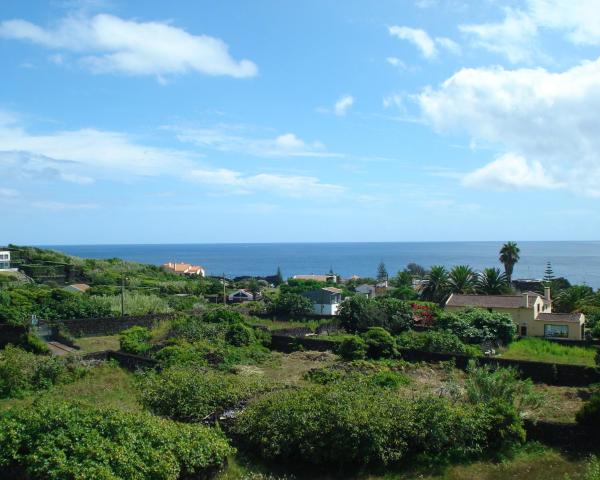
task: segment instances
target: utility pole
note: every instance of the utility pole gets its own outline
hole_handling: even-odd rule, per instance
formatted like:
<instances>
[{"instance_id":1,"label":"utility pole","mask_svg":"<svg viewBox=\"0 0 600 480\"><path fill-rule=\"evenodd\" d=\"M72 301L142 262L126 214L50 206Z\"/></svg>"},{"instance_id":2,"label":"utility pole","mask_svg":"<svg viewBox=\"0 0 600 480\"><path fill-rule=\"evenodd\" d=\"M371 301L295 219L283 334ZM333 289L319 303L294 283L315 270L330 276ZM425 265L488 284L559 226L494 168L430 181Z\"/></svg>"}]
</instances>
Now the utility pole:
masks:
<instances>
[{"instance_id":1,"label":"utility pole","mask_svg":"<svg viewBox=\"0 0 600 480\"><path fill-rule=\"evenodd\" d=\"M222 281L223 285L223 304L226 305L226 288L225 277L225 273L223 273Z\"/></svg>"},{"instance_id":2,"label":"utility pole","mask_svg":"<svg viewBox=\"0 0 600 480\"><path fill-rule=\"evenodd\" d=\"M121 317L124 317L124 283L125 279L124 274L122 274L121 279Z\"/></svg>"}]
</instances>

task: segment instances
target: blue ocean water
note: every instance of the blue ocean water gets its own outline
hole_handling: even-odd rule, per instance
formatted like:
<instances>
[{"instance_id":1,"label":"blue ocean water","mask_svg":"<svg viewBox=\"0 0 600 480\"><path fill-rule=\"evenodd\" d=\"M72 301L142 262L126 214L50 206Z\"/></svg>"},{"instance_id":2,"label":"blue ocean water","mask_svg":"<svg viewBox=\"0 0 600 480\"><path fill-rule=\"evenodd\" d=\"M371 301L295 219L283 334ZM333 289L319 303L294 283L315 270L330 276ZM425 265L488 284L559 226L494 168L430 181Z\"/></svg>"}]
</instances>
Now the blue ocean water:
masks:
<instances>
[{"instance_id":1,"label":"blue ocean water","mask_svg":"<svg viewBox=\"0 0 600 480\"><path fill-rule=\"evenodd\" d=\"M126 260L160 265L168 261L180 261L203 265L209 275L225 275L229 277L248 275L273 275L279 265L285 278L296 274L327 273L331 268L337 273L346 277L355 274L361 276L375 276L379 262L384 261L390 276L413 261L426 267L440 263L448 268L458 264L467 264L477 270L493 266L501 267L498 261L498 252L503 242L391 242L387 243L290 243L268 244L171 244L109 245L64 245L47 247L72 255L89 258L121 258ZM600 288L600 241L576 242L517 242L521 250L521 259L515 268L513 278L542 278L547 260L551 262L555 275L567 277L572 283L585 283L595 288Z\"/></svg>"}]
</instances>

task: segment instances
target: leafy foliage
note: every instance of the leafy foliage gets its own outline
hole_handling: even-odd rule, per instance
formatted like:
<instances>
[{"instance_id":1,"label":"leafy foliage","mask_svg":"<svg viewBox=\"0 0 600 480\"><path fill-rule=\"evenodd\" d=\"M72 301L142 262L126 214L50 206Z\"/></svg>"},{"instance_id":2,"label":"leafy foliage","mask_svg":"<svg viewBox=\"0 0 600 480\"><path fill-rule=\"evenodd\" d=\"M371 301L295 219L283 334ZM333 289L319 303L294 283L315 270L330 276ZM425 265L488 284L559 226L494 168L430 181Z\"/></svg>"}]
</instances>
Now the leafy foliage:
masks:
<instances>
[{"instance_id":1,"label":"leafy foliage","mask_svg":"<svg viewBox=\"0 0 600 480\"><path fill-rule=\"evenodd\" d=\"M427 332L406 332L400 335L397 341L400 348L412 349L417 350L438 353L449 353L468 354L474 356L480 355L480 350L476 347L469 346L462 342L459 337L449 332L432 330Z\"/></svg>"},{"instance_id":2,"label":"leafy foliage","mask_svg":"<svg viewBox=\"0 0 600 480\"><path fill-rule=\"evenodd\" d=\"M363 339L367 347L367 356L374 359L383 358L391 358L397 355L396 342L390 333L381 327L370 327L362 336Z\"/></svg>"},{"instance_id":3,"label":"leafy foliage","mask_svg":"<svg viewBox=\"0 0 600 480\"><path fill-rule=\"evenodd\" d=\"M357 360L364 359L366 355L368 347L365 341L361 338L357 336L350 336L343 339L339 346L338 351L339 355L345 360Z\"/></svg>"},{"instance_id":4,"label":"leafy foliage","mask_svg":"<svg viewBox=\"0 0 600 480\"><path fill-rule=\"evenodd\" d=\"M581 409L577 412L576 417L577 422L581 425L592 427L596 429L600 427L600 393L596 393L590 397L589 401L584 404Z\"/></svg>"},{"instance_id":5,"label":"leafy foliage","mask_svg":"<svg viewBox=\"0 0 600 480\"><path fill-rule=\"evenodd\" d=\"M518 418L504 415L497 407L484 404L468 405L457 403L445 398L425 396L410 399L396 395L393 388L378 386L368 379L352 377L351 381L336 381L322 385L311 385L293 390L275 391L252 403L240 416L233 428L233 432L245 448L253 451L265 459L288 463L301 462L332 469L341 468L349 469L360 464L385 465L397 463L410 456L423 454L440 458L465 458L483 453L493 443L500 422L509 427L520 422ZM505 436L497 441L501 443L521 440L519 438Z\"/></svg>"},{"instance_id":6,"label":"leafy foliage","mask_svg":"<svg viewBox=\"0 0 600 480\"><path fill-rule=\"evenodd\" d=\"M438 265L434 265L426 276L421 293L422 299L440 304L442 304L447 299L449 292L449 274L445 267Z\"/></svg>"},{"instance_id":7,"label":"leafy foliage","mask_svg":"<svg viewBox=\"0 0 600 480\"><path fill-rule=\"evenodd\" d=\"M503 273L497 268L486 268L478 275L477 284L477 289L479 293L487 295L498 295L506 293L509 289L508 279L505 273Z\"/></svg>"},{"instance_id":8,"label":"leafy foliage","mask_svg":"<svg viewBox=\"0 0 600 480\"><path fill-rule=\"evenodd\" d=\"M25 473L29 479L57 480L81 478L105 480L124 478L135 480L174 480L188 476L204 474L222 465L233 450L219 430L197 425L184 425L161 419L148 414L137 414L105 409L87 409L75 404L46 404L38 403L32 408L25 407L11 410L0 415L0 469Z\"/></svg>"},{"instance_id":9,"label":"leafy foliage","mask_svg":"<svg viewBox=\"0 0 600 480\"><path fill-rule=\"evenodd\" d=\"M229 374L192 366L185 367L173 366L158 373L150 371L142 375L140 381L140 399L142 404L151 411L159 415L182 421L195 422L201 421L212 413L221 412L237 406L243 401L269 388L268 384L260 377Z\"/></svg>"},{"instance_id":10,"label":"leafy foliage","mask_svg":"<svg viewBox=\"0 0 600 480\"><path fill-rule=\"evenodd\" d=\"M347 299L341 304L338 315L341 326L350 332L361 332L366 330L371 327L382 327L394 333L398 333L410 329L414 323L413 318L413 312L410 304L393 298L385 297L377 297L373 299L369 299L361 295L357 295Z\"/></svg>"},{"instance_id":11,"label":"leafy foliage","mask_svg":"<svg viewBox=\"0 0 600 480\"><path fill-rule=\"evenodd\" d=\"M458 312L447 312L440 316L436 323L436 328L450 331L465 341L479 343L488 341L506 344L512 342L516 333L516 327L509 314L497 312L490 312L486 310L477 308L469 308Z\"/></svg>"},{"instance_id":12,"label":"leafy foliage","mask_svg":"<svg viewBox=\"0 0 600 480\"><path fill-rule=\"evenodd\" d=\"M302 318L308 315L312 312L312 302L306 297L297 293L287 292L289 293L282 293L273 300L268 306L269 313L283 317L298 318Z\"/></svg>"},{"instance_id":13,"label":"leafy foliage","mask_svg":"<svg viewBox=\"0 0 600 480\"><path fill-rule=\"evenodd\" d=\"M520 250L515 242L509 241L502 246L499 253L499 261L504 265L507 282L510 286L514 265L520 260Z\"/></svg>"},{"instance_id":14,"label":"leafy foliage","mask_svg":"<svg viewBox=\"0 0 600 480\"><path fill-rule=\"evenodd\" d=\"M458 265L451 269L448 276L448 288L452 293L465 294L470 294L474 293L477 281L477 276L474 270L467 265Z\"/></svg>"},{"instance_id":15,"label":"leafy foliage","mask_svg":"<svg viewBox=\"0 0 600 480\"><path fill-rule=\"evenodd\" d=\"M125 330L120 333L120 348L123 352L139 355L143 354L151 348L151 344L149 342L152 336L150 329L140 326L135 326Z\"/></svg>"},{"instance_id":16,"label":"leafy foliage","mask_svg":"<svg viewBox=\"0 0 600 480\"><path fill-rule=\"evenodd\" d=\"M62 358L38 355L8 345L4 350L0 350L0 398L13 397L21 397L29 393L50 388L53 384L62 383L68 383L84 375L87 371L75 357Z\"/></svg>"}]
</instances>

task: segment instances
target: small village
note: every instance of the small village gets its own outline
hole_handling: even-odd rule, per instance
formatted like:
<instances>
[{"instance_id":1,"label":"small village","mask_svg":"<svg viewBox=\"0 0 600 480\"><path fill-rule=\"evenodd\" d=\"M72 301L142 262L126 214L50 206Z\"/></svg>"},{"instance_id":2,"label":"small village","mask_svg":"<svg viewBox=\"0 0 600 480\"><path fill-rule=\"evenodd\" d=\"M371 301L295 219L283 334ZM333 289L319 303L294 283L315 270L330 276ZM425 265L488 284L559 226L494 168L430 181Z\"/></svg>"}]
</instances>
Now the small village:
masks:
<instances>
[{"instance_id":1,"label":"small village","mask_svg":"<svg viewBox=\"0 0 600 480\"><path fill-rule=\"evenodd\" d=\"M567 279L555 277L549 262L542 279L509 279L519 258L519 246L508 241L498 253L499 266L476 272L466 266L451 267L410 265L391 276L383 262L375 266L372 279L354 275L344 279L332 270L326 274L297 273L284 280L279 268L273 276L229 278L210 274L203 266L171 261L157 266L122 261L83 259L33 247L7 246L0 253L0 412L41 399L50 406L25 415L66 415L78 422L104 411L116 415L147 415L147 428L160 419L171 444L162 454L176 457L181 435L170 428L190 428L210 452L208 463L196 463L194 469L213 469L217 479L256 478L264 469L311 478L347 477L349 464L357 469L353 476L371 478L379 468L403 468L411 451L420 451L416 469L431 456L446 452L445 466L452 472L455 457L470 462L495 449L511 456L540 444L545 455L575 447L587 451L595 434L598 373L598 293L583 285L570 285ZM430 425L440 421L431 409L444 412L445 440L434 447L410 433L420 421ZM83 410L53 410L54 402L74 396ZM557 468L565 474L587 463L583 456L575 462L561 462ZM317 456L306 453L315 443L330 446ZM396 428L402 412L411 412L412 420L403 419L406 430ZM379 447L372 427L380 430L384 440ZM281 436L287 431L307 428L301 435ZM465 414L472 416L473 430L464 423ZM340 431L356 439L350 443L338 435ZM340 408L352 412L351 418L341 415ZM0 439L0 450L7 448L6 440ZM408 445L396 451L396 442Z\"/></svg>"}]
</instances>

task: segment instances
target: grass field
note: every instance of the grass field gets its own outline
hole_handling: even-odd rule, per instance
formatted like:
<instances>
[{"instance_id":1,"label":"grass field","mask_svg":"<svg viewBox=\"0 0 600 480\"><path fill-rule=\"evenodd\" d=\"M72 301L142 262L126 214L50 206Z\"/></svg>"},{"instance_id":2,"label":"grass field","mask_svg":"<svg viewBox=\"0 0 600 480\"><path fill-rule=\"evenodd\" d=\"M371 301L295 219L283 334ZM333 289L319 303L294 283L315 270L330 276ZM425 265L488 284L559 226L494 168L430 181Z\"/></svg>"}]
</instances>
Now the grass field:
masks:
<instances>
[{"instance_id":1,"label":"grass field","mask_svg":"<svg viewBox=\"0 0 600 480\"><path fill-rule=\"evenodd\" d=\"M563 452L534 443L530 443L523 446L513 457L500 461L480 461L456 465L440 466L417 466L381 475L365 473L357 473L352 476L345 475L343 479L362 480L506 480L512 479L519 480L583 480L588 458L584 456L573 457ZM339 480L340 477L296 472L292 474L255 463L239 455L231 458L225 470L218 474L215 480L292 480Z\"/></svg>"},{"instance_id":2,"label":"grass field","mask_svg":"<svg viewBox=\"0 0 600 480\"><path fill-rule=\"evenodd\" d=\"M552 342L538 338L524 338L510 344L508 348L501 353L501 357L509 359L528 360L541 362L590 366L595 366L595 359L596 349L592 348L566 345Z\"/></svg>"},{"instance_id":3,"label":"grass field","mask_svg":"<svg viewBox=\"0 0 600 480\"><path fill-rule=\"evenodd\" d=\"M128 411L138 411L142 409L138 403L134 375L112 364L103 364L96 367L86 376L70 384L56 386L47 391L21 399L6 399L0 400L0 412L16 405L28 405L38 398L42 400L74 400L90 406L116 408Z\"/></svg>"},{"instance_id":4,"label":"grass field","mask_svg":"<svg viewBox=\"0 0 600 480\"><path fill-rule=\"evenodd\" d=\"M83 337L75 339L75 344L79 347L82 354L102 351L107 350L119 350L119 335L113 335L111 336L103 336Z\"/></svg>"}]
</instances>

